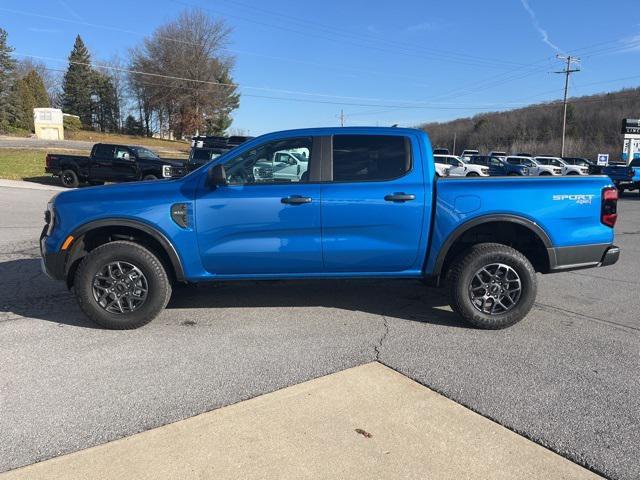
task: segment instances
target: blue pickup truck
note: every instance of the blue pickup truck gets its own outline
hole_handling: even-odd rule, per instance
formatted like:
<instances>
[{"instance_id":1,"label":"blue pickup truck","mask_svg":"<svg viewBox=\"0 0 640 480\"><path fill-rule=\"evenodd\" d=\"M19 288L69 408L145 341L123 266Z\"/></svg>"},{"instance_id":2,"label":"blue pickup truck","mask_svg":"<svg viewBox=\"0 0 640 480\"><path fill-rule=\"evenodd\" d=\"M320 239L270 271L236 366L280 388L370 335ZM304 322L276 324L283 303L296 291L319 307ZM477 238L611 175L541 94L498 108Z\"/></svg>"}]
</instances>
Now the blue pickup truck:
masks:
<instances>
[{"instance_id":1,"label":"blue pickup truck","mask_svg":"<svg viewBox=\"0 0 640 480\"><path fill-rule=\"evenodd\" d=\"M618 165L613 164L602 168L602 173L610 177L614 184L622 194L626 190L640 190L640 159L633 159L629 165L622 164Z\"/></svg>"},{"instance_id":2,"label":"blue pickup truck","mask_svg":"<svg viewBox=\"0 0 640 480\"><path fill-rule=\"evenodd\" d=\"M44 271L73 288L82 311L101 326L116 329L136 328L152 320L167 305L175 282L325 278L413 278L448 286L451 308L474 326L490 329L504 328L524 318L535 303L537 274L608 265L617 262L620 251L613 243L618 193L607 177L569 178L498 177L436 179L430 139L420 130L393 128L318 128L273 133L253 139L179 179L104 186L61 192L49 202L40 244ZM283 151L305 158L309 167L292 177L273 176L258 166Z\"/></svg>"}]
</instances>

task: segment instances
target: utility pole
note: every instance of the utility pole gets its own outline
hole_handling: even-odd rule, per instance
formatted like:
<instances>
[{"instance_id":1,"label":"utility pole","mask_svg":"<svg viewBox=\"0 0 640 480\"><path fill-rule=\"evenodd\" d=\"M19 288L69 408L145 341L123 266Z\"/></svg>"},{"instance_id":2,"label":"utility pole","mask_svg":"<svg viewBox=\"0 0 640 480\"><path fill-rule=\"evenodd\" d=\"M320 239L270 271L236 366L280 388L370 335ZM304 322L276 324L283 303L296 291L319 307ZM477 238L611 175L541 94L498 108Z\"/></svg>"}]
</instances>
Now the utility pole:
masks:
<instances>
[{"instance_id":1,"label":"utility pole","mask_svg":"<svg viewBox=\"0 0 640 480\"><path fill-rule=\"evenodd\" d=\"M343 109L341 109L340 116L340 123L341 127L344 127L344 114Z\"/></svg>"},{"instance_id":2,"label":"utility pole","mask_svg":"<svg viewBox=\"0 0 640 480\"><path fill-rule=\"evenodd\" d=\"M569 77L571 73L580 72L579 68L572 69L571 67L573 63L578 64L581 59L570 55L566 56L557 54L556 58L560 60L566 61L566 65L565 69L553 73L564 74L565 76L564 98L563 103L563 120L561 152L561 157L564 157L565 153L566 120L567 118L567 103L568 89Z\"/></svg>"},{"instance_id":3,"label":"utility pole","mask_svg":"<svg viewBox=\"0 0 640 480\"><path fill-rule=\"evenodd\" d=\"M454 132L453 142L453 146L452 155L454 155L455 157L456 145L456 140L457 132Z\"/></svg>"}]
</instances>

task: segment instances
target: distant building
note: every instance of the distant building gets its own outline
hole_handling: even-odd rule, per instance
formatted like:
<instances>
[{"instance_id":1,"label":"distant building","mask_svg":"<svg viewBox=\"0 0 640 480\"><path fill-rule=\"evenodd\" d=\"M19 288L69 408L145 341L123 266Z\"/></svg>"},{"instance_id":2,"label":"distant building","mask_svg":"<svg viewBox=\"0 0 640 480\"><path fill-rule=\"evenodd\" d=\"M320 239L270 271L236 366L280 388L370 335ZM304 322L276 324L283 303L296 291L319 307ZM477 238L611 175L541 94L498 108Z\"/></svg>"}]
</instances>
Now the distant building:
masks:
<instances>
[{"instance_id":1,"label":"distant building","mask_svg":"<svg viewBox=\"0 0 640 480\"><path fill-rule=\"evenodd\" d=\"M64 138L63 115L62 110L53 108L34 108L34 124L36 137L41 139L56 140L63 140Z\"/></svg>"}]
</instances>

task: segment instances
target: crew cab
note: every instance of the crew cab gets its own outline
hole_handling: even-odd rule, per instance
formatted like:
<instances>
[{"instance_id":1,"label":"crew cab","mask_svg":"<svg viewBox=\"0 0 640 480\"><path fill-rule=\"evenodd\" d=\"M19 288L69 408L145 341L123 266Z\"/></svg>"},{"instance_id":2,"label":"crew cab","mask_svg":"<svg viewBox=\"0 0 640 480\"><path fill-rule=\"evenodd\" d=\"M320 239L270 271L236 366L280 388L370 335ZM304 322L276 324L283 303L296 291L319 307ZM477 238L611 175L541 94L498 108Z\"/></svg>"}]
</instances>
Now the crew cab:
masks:
<instances>
[{"instance_id":1,"label":"crew cab","mask_svg":"<svg viewBox=\"0 0 640 480\"><path fill-rule=\"evenodd\" d=\"M562 176L562 168L557 166L540 164L534 158L527 156L510 156L506 158L506 162L512 165L521 165L527 167L529 171L529 175L538 176Z\"/></svg>"},{"instance_id":2,"label":"crew cab","mask_svg":"<svg viewBox=\"0 0 640 480\"><path fill-rule=\"evenodd\" d=\"M467 176L471 177L478 176L489 176L489 168L482 166L465 162L457 156L449 155L434 155L434 161L438 164L450 165L449 176Z\"/></svg>"},{"instance_id":3,"label":"crew cab","mask_svg":"<svg viewBox=\"0 0 640 480\"><path fill-rule=\"evenodd\" d=\"M63 186L71 188L77 187L82 183L86 182L92 185L100 185L106 182L121 182L141 180L152 180L184 175L184 163L178 160L162 159L152 151L144 147L97 143L93 146L89 157L83 156L56 154L47 154L45 162L45 172L59 177Z\"/></svg>"},{"instance_id":4,"label":"crew cab","mask_svg":"<svg viewBox=\"0 0 640 480\"><path fill-rule=\"evenodd\" d=\"M529 168L523 165L513 165L509 163L502 157L498 157L479 155L475 155L469 158L469 164L479 165L488 167L490 176L524 176L529 175Z\"/></svg>"},{"instance_id":5,"label":"crew cab","mask_svg":"<svg viewBox=\"0 0 640 480\"><path fill-rule=\"evenodd\" d=\"M602 169L602 174L609 176L621 193L627 190L640 190L640 159L633 159L629 165L625 164L610 164Z\"/></svg>"},{"instance_id":6,"label":"crew cab","mask_svg":"<svg viewBox=\"0 0 640 480\"><path fill-rule=\"evenodd\" d=\"M396 128L352 127L293 130L268 134L249 141L182 178L168 181L120 184L64 191L48 202L40 244L45 272L72 287L83 313L105 328L136 328L152 320L168 304L174 283L211 281L354 278L416 279L447 286L451 309L476 327L492 329L508 327L525 317L535 302L538 278L536 274L610 265L618 260L620 249L613 245L618 191L605 176L541 178L523 177L437 178L429 139L422 130ZM305 152L308 170L296 177L282 178L255 176L256 163L278 152Z\"/></svg>"},{"instance_id":7,"label":"crew cab","mask_svg":"<svg viewBox=\"0 0 640 480\"><path fill-rule=\"evenodd\" d=\"M560 158L556 157L548 156L537 156L533 159L540 165L544 165L556 167L560 167L562 175L587 175L589 172L589 168L585 166L569 164Z\"/></svg>"}]
</instances>

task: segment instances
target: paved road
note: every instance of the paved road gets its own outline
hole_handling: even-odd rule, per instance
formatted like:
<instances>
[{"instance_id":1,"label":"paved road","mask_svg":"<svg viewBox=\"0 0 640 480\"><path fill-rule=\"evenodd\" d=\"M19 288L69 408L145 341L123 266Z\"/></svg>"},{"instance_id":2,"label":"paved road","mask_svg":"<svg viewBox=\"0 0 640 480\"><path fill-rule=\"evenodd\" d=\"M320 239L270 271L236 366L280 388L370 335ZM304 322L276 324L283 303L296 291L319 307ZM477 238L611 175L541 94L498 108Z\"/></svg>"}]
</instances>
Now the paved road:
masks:
<instances>
[{"instance_id":1,"label":"paved road","mask_svg":"<svg viewBox=\"0 0 640 480\"><path fill-rule=\"evenodd\" d=\"M367 281L229 284L178 289L167 310L153 323L137 331L116 332L97 329L83 317L69 292L40 274L37 243L44 205L52 192L0 187L0 280L0 366L0 471L94 445L376 359L488 417L577 462L612 478L640 478L640 334L638 286L640 282L640 199L630 195L621 204L617 243L624 248L621 263L609 268L541 277L539 302L526 320L508 330L491 332L469 329L449 310L441 293L411 281Z\"/></svg>"}]
</instances>

